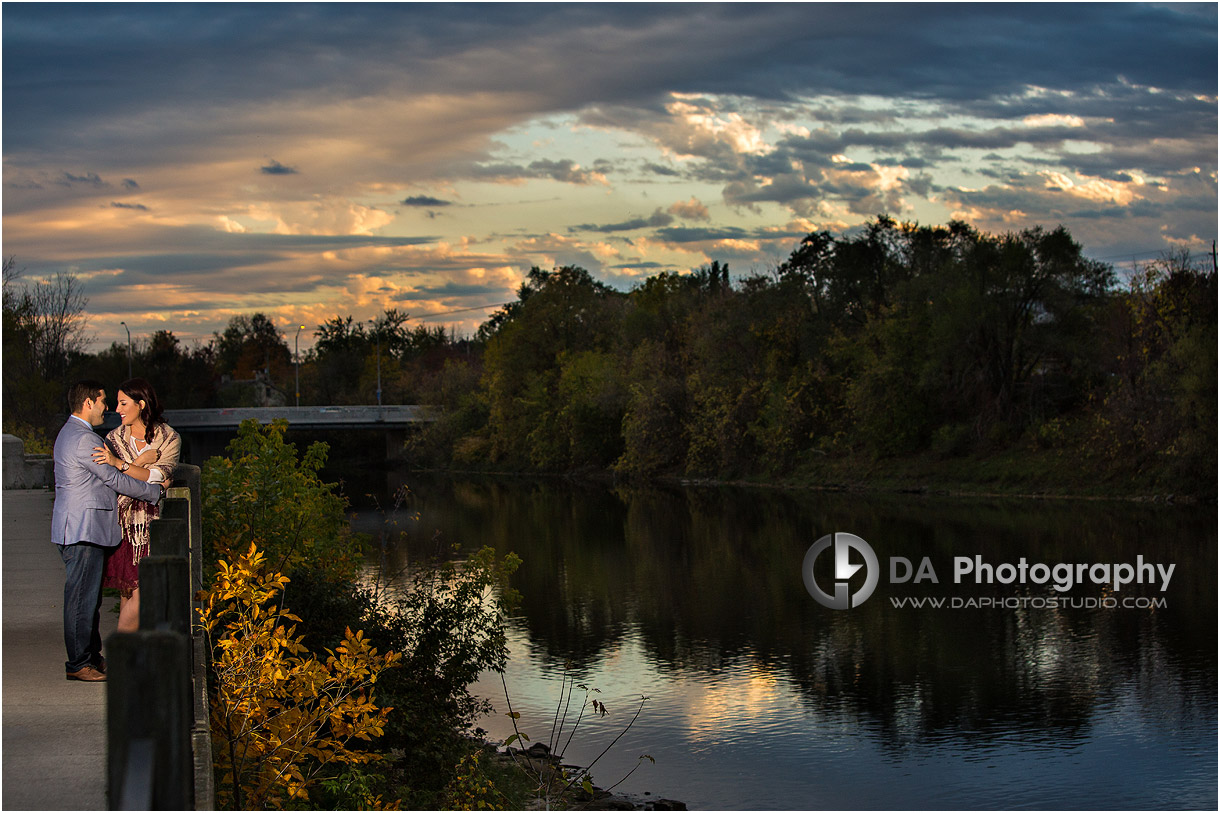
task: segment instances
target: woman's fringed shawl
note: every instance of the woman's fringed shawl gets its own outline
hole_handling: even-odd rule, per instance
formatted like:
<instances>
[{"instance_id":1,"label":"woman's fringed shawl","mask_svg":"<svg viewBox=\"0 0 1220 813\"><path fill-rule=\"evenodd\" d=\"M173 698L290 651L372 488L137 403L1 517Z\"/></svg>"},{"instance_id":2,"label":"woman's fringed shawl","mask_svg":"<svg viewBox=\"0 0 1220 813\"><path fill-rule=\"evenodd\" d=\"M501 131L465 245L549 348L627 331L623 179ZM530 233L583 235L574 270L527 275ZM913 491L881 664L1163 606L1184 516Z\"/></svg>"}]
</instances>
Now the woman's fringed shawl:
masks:
<instances>
[{"instance_id":1,"label":"woman's fringed shawl","mask_svg":"<svg viewBox=\"0 0 1220 813\"><path fill-rule=\"evenodd\" d=\"M134 564L138 567L139 560L148 554L150 542L149 523L160 515L160 506L123 495L118 495L118 515L123 541L129 542ZM166 483L172 480L173 470L180 455L181 439L177 432L164 423L157 425L149 445L160 452L158 460L146 468L160 470ZM107 434L107 444L115 454L131 464L138 455L132 449L130 428L124 424Z\"/></svg>"}]
</instances>

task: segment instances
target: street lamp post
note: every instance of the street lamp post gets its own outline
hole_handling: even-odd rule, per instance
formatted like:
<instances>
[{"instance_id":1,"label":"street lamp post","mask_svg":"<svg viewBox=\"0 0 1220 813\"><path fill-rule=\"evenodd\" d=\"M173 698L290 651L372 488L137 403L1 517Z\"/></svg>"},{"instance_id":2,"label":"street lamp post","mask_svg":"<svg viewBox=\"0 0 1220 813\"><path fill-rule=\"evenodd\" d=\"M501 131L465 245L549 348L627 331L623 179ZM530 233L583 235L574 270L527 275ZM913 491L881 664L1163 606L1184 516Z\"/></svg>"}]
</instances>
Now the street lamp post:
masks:
<instances>
[{"instance_id":1,"label":"street lamp post","mask_svg":"<svg viewBox=\"0 0 1220 813\"><path fill-rule=\"evenodd\" d=\"M300 367L299 350L299 340L300 332L304 329L305 325L300 325L297 332L295 342L295 351L294 355L295 359L295 394L296 406L300 407L299 365Z\"/></svg>"},{"instance_id":2,"label":"street lamp post","mask_svg":"<svg viewBox=\"0 0 1220 813\"><path fill-rule=\"evenodd\" d=\"M132 359L131 336L129 328L124 321L119 322L125 329L127 333L127 345L128 375L128 379L133 378L132 365Z\"/></svg>"},{"instance_id":3,"label":"street lamp post","mask_svg":"<svg viewBox=\"0 0 1220 813\"><path fill-rule=\"evenodd\" d=\"M377 405L380 407L382 403L381 369L380 360L380 334L376 327L376 322L370 318L369 322L374 326L373 329L376 341L377 353L377 388L376 392L377 398Z\"/></svg>"}]
</instances>

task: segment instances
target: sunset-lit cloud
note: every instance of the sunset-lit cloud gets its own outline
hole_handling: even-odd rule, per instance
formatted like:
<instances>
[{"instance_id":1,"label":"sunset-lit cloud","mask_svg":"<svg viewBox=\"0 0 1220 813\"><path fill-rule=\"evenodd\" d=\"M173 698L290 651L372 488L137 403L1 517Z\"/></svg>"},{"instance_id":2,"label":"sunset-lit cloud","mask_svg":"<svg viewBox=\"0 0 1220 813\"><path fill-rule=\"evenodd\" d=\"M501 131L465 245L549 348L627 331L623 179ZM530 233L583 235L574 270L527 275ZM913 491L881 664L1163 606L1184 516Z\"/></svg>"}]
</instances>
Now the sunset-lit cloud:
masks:
<instances>
[{"instance_id":1,"label":"sunset-lit cloud","mask_svg":"<svg viewBox=\"0 0 1220 813\"><path fill-rule=\"evenodd\" d=\"M678 201L671 205L666 211L670 214L690 220L701 220L705 221L710 220L710 213L708 207L697 200L692 196L689 200L683 201Z\"/></svg>"},{"instance_id":2,"label":"sunset-lit cloud","mask_svg":"<svg viewBox=\"0 0 1220 813\"><path fill-rule=\"evenodd\" d=\"M1213 5L1061 4L870 5L866 4L568 4L456 6L428 4L319 5L195 4L7 4L3 7L4 247L30 279L63 271L77 274L89 299L90 327L100 345L117 339L122 319L138 334L169 328L185 339L205 339L235 315L263 310L282 326L317 324L339 314L368 318L391 306L472 333L488 312L477 308L511 299L530 267L574 264L625 290L646 275L726 260L736 275L774 268L814 229L847 234L877 213L931 224L959 216L988 231L1065 224L1091 257L1151 257L1169 248L1207 249L1216 232L1216 9Z\"/></svg>"}]
</instances>

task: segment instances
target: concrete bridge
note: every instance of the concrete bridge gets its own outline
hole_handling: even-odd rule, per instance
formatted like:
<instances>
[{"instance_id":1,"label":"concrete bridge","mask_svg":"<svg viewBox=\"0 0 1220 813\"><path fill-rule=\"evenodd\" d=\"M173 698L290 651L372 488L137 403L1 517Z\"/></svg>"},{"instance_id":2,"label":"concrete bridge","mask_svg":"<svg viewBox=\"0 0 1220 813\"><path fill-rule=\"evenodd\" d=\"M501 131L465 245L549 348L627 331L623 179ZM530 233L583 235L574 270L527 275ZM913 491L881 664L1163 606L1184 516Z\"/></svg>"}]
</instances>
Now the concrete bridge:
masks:
<instances>
[{"instance_id":1,"label":"concrete bridge","mask_svg":"<svg viewBox=\"0 0 1220 813\"><path fill-rule=\"evenodd\" d=\"M164 412L165 420L178 431L189 430L193 432L228 431L236 429L243 420L254 419L265 424L277 419L286 419L293 428L328 429L362 429L386 427L402 427L435 421L437 410L431 407L416 405L399 405L371 406L358 405L354 406L324 406L188 409L168 410Z\"/></svg>"},{"instance_id":2,"label":"concrete bridge","mask_svg":"<svg viewBox=\"0 0 1220 813\"><path fill-rule=\"evenodd\" d=\"M397 459L401 456L407 432L436 420L439 414L439 408L420 405L356 405L350 406L252 407L165 410L164 418L183 438L183 461L199 465L208 457L223 454L228 439L233 438L243 420L254 419L265 425L279 418L288 421L291 430L329 431L334 430L369 430L384 434L387 459ZM119 425L114 415L114 426Z\"/></svg>"}]
</instances>

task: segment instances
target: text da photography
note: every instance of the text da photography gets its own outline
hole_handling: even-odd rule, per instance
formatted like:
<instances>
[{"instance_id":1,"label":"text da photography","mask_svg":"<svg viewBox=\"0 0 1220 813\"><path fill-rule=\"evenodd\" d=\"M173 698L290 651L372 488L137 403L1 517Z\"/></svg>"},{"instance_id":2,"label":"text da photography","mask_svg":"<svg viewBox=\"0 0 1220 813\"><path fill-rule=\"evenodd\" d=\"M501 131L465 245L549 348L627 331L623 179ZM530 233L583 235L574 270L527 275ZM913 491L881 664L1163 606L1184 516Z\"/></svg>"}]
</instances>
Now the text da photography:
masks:
<instances>
[{"instance_id":1,"label":"text da photography","mask_svg":"<svg viewBox=\"0 0 1220 813\"><path fill-rule=\"evenodd\" d=\"M1061 562L1031 561L1022 555L1015 561L991 561L980 554L952 557L940 562L930 555L916 558L899 555L887 556L884 569L873 546L856 534L837 532L820 537L807 551L802 566L803 579L810 596L830 609L843 610L859 606L871 597L884 576L887 585L941 585L944 577L957 587L1010 585L1017 589L1033 586L1054 591L1040 596L1018 595L997 597L993 595L938 597L911 601L909 595L891 597L892 606L971 608L1006 607L1067 607L1096 608L1165 606L1164 599L1118 597L1123 589L1135 587L1165 593L1169 588L1177 563L1150 561L1142 554L1127 562ZM1069 596L1065 594L1092 586L1101 590L1102 596Z\"/></svg>"}]
</instances>

